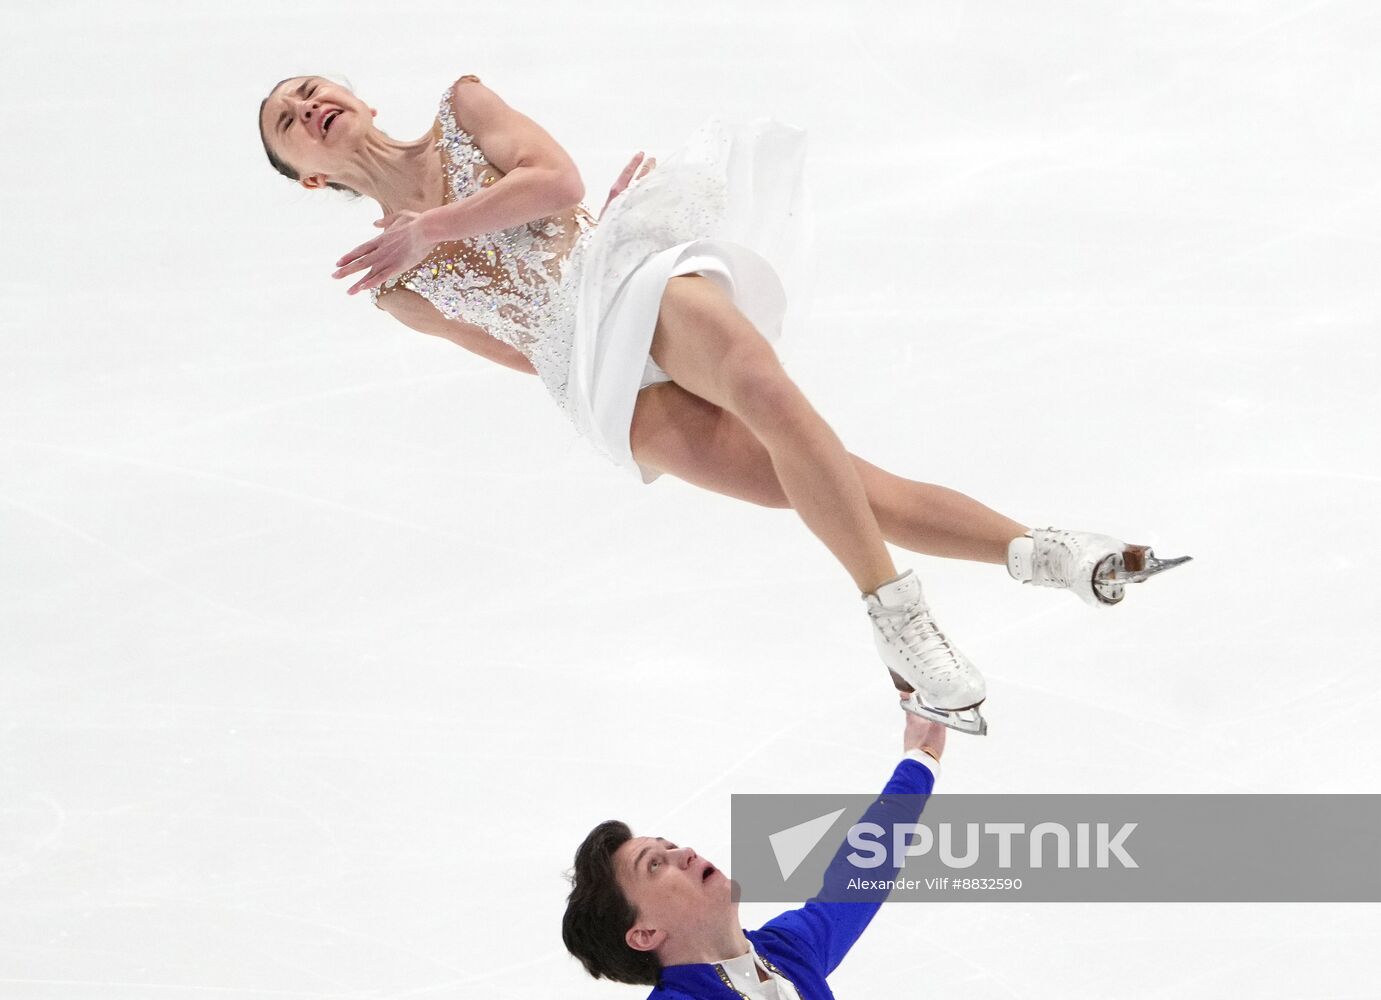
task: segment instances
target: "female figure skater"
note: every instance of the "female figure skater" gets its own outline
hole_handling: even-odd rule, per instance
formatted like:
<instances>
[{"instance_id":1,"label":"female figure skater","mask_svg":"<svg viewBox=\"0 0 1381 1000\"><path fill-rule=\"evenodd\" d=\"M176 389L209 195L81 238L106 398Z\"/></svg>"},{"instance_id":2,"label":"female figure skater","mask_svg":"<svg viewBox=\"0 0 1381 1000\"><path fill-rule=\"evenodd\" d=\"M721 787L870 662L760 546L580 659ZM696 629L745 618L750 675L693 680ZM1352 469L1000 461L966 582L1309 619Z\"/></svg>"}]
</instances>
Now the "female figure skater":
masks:
<instances>
[{"instance_id":1,"label":"female figure skater","mask_svg":"<svg viewBox=\"0 0 1381 1000\"><path fill-rule=\"evenodd\" d=\"M1157 561L1147 549L1091 533L1030 529L953 490L900 478L850 454L782 368L770 343L779 336L786 294L767 258L792 244L803 135L785 126L707 127L654 170L634 159L615 184L598 222L582 207L583 181L568 155L550 135L470 75L446 89L433 130L413 142L396 140L374 126L375 111L341 84L312 76L284 79L262 101L258 125L271 165L309 190L345 188L374 198L383 210L382 233L341 257L335 278L363 273L348 291L370 290L378 306L406 325L517 370L536 374L579 431L618 464L650 481L663 472L717 492L761 505L792 508L844 566L864 598L880 654L912 712L965 732L984 733L982 675L937 626L914 572L898 573L884 542L931 555L1005 564L1016 580L1070 589L1092 604L1117 603L1126 584L1183 561Z\"/></svg>"}]
</instances>

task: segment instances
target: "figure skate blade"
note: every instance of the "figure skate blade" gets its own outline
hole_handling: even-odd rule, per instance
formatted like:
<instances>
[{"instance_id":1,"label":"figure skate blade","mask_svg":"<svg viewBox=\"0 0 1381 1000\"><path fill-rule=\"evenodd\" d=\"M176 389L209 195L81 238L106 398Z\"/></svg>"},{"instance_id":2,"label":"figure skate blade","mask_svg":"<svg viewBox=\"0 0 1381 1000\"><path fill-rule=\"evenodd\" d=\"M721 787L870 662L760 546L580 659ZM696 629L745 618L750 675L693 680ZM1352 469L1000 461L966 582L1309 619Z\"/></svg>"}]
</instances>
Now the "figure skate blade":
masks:
<instances>
[{"instance_id":1,"label":"figure skate blade","mask_svg":"<svg viewBox=\"0 0 1381 1000\"><path fill-rule=\"evenodd\" d=\"M925 705L914 692L900 703L905 711L963 733L981 736L987 733L987 723L976 705L963 709L949 710L935 708Z\"/></svg>"},{"instance_id":2,"label":"figure skate blade","mask_svg":"<svg viewBox=\"0 0 1381 1000\"><path fill-rule=\"evenodd\" d=\"M1095 575L1093 585L1098 597L1106 603L1117 603L1124 597L1126 584L1143 582L1153 576L1191 561L1191 556L1162 559L1156 557L1152 549L1146 546L1128 546L1119 557L1110 557L1101 565Z\"/></svg>"}]
</instances>

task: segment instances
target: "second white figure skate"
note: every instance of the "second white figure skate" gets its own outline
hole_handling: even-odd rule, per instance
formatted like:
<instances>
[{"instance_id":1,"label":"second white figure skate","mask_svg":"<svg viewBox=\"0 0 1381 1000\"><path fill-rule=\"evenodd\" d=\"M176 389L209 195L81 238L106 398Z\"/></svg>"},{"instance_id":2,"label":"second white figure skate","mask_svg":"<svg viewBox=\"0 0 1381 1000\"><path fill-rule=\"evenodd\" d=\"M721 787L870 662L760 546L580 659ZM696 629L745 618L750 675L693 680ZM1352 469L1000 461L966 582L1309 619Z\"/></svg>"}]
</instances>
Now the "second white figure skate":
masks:
<instances>
[{"instance_id":1,"label":"second white figure skate","mask_svg":"<svg viewBox=\"0 0 1381 1000\"><path fill-rule=\"evenodd\" d=\"M988 727L978 708L986 695L985 682L975 666L951 643L936 625L915 574L911 571L878 588L877 593L864 595L873 624L876 646L898 689L911 692L903 706L907 711L957 730L976 735L985 735Z\"/></svg>"},{"instance_id":2,"label":"second white figure skate","mask_svg":"<svg viewBox=\"0 0 1381 1000\"><path fill-rule=\"evenodd\" d=\"M1150 547L1128 544L1106 535L1046 528L1038 529L1009 543L1007 562L1008 573L1017 580L1035 585L1069 589L1087 603L1095 606L1116 604L1124 598L1126 584L1144 581L1154 575L1190 561L1190 556L1162 560L1156 557Z\"/></svg>"}]
</instances>

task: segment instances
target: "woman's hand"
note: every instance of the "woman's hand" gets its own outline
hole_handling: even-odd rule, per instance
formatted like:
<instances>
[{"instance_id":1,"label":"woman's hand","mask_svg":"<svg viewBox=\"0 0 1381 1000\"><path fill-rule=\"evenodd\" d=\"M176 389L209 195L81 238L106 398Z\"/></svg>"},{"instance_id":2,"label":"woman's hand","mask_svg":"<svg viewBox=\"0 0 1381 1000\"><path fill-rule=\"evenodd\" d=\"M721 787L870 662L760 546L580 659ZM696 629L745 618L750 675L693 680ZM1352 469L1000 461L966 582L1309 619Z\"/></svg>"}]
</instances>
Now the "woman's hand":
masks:
<instances>
[{"instance_id":1,"label":"woman's hand","mask_svg":"<svg viewBox=\"0 0 1381 1000\"><path fill-rule=\"evenodd\" d=\"M611 187L605 205L601 211L600 218L607 211L609 204L623 192L633 180L635 175L639 179L645 177L656 164L655 158L647 158L644 163L644 154L640 151L632 158ZM641 170L637 169L641 163Z\"/></svg>"},{"instance_id":2,"label":"woman's hand","mask_svg":"<svg viewBox=\"0 0 1381 1000\"><path fill-rule=\"evenodd\" d=\"M385 230L381 236L355 247L337 261L338 269L332 276L340 278L368 268L368 272L347 291L352 295L363 289L377 287L390 278L402 273L424 259L433 247L422 233L421 213L404 210L392 213L375 222L375 226Z\"/></svg>"}]
</instances>

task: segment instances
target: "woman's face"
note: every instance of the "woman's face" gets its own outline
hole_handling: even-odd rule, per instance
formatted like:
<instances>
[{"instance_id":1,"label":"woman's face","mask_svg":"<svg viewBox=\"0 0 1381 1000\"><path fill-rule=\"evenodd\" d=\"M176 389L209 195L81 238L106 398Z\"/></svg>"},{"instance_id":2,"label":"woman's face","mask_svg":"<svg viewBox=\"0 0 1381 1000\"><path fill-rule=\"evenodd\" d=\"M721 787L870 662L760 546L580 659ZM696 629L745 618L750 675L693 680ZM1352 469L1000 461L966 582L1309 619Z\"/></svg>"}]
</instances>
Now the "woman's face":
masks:
<instances>
[{"instance_id":1,"label":"woman's face","mask_svg":"<svg viewBox=\"0 0 1381 1000\"><path fill-rule=\"evenodd\" d=\"M265 102L260 123L266 143L278 156L298 172L303 185L310 188L322 186L348 163L362 136L372 125L372 119L376 112L361 101L347 88L324 78L309 76L288 79L276 86Z\"/></svg>"}]
</instances>

